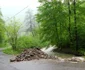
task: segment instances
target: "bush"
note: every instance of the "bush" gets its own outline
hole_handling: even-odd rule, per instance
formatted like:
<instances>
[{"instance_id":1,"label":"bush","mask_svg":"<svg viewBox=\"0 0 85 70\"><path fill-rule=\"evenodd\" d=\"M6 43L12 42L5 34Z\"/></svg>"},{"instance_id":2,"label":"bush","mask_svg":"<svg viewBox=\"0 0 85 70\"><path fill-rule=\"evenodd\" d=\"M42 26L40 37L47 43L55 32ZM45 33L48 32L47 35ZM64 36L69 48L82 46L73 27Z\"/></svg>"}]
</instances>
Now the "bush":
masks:
<instances>
[{"instance_id":1,"label":"bush","mask_svg":"<svg viewBox=\"0 0 85 70\"><path fill-rule=\"evenodd\" d=\"M40 38L36 36L28 35L30 36L23 36L19 37L17 44L17 48L19 49L32 48L40 48L44 47L48 45L48 42L42 42L42 40L40 40Z\"/></svg>"},{"instance_id":2,"label":"bush","mask_svg":"<svg viewBox=\"0 0 85 70\"><path fill-rule=\"evenodd\" d=\"M0 48L3 48L7 46L5 43L0 43Z\"/></svg>"},{"instance_id":3,"label":"bush","mask_svg":"<svg viewBox=\"0 0 85 70\"><path fill-rule=\"evenodd\" d=\"M12 47L10 47L3 50L3 52L7 54L15 55L20 53L22 51L17 50L19 51L16 51L12 50Z\"/></svg>"}]
</instances>

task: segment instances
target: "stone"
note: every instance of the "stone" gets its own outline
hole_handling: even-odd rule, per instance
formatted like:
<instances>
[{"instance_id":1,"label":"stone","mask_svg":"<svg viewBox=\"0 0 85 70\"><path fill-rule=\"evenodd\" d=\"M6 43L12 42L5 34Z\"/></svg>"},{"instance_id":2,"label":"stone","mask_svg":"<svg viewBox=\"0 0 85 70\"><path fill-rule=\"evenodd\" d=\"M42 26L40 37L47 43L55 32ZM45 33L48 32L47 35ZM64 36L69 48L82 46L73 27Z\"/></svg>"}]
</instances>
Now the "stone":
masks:
<instances>
[{"instance_id":1,"label":"stone","mask_svg":"<svg viewBox=\"0 0 85 70\"><path fill-rule=\"evenodd\" d=\"M80 62L84 62L85 60L83 57L71 57L73 58L69 58L68 61Z\"/></svg>"}]
</instances>

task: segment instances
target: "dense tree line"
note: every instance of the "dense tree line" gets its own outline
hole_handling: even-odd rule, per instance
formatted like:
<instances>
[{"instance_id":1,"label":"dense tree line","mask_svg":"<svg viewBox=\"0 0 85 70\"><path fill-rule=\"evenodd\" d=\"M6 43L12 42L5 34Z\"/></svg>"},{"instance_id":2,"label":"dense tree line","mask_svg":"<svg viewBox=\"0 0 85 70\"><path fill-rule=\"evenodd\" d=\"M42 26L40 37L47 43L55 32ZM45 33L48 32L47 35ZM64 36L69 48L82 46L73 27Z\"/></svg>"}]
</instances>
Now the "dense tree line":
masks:
<instances>
[{"instance_id":1,"label":"dense tree line","mask_svg":"<svg viewBox=\"0 0 85 70\"><path fill-rule=\"evenodd\" d=\"M78 53L82 53L82 52L85 48L85 27L84 29L85 25L85 12L84 14L85 8L85 1L83 0L63 0L65 1L61 0L40 0L38 1L42 4L38 7L38 14L36 14L37 20L40 24L41 34L41 38L45 41L50 41L50 44L55 45L60 49L67 48L71 49L75 51L76 51L77 55Z\"/></svg>"}]
</instances>

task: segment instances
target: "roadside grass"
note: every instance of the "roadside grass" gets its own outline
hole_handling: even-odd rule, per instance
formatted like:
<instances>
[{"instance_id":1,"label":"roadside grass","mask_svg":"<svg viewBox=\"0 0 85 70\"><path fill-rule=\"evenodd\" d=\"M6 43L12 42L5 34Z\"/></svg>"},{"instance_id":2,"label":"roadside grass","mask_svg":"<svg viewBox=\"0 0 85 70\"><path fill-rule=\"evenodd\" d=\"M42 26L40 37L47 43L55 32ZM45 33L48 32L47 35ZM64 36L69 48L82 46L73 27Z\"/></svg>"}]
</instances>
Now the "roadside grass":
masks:
<instances>
[{"instance_id":1,"label":"roadside grass","mask_svg":"<svg viewBox=\"0 0 85 70\"><path fill-rule=\"evenodd\" d=\"M2 51L6 54L12 55L16 55L20 53L21 52L17 50L15 51L10 47L7 48Z\"/></svg>"},{"instance_id":2,"label":"roadside grass","mask_svg":"<svg viewBox=\"0 0 85 70\"><path fill-rule=\"evenodd\" d=\"M0 44L0 48L5 48L7 46L4 44Z\"/></svg>"}]
</instances>

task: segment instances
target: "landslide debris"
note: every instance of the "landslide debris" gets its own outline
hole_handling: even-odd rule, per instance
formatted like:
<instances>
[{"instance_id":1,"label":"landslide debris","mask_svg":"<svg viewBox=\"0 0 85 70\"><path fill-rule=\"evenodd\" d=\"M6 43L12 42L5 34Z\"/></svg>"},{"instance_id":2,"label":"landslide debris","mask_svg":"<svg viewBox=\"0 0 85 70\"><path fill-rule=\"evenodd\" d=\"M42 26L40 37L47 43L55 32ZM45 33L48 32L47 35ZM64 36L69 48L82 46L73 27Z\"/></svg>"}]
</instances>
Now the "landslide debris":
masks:
<instances>
[{"instance_id":1,"label":"landslide debris","mask_svg":"<svg viewBox=\"0 0 85 70\"><path fill-rule=\"evenodd\" d=\"M26 49L20 54L15 57L15 59L10 59L10 62L15 62L24 61L28 61L36 59L40 60L38 59L56 59L56 57L52 56L49 55L45 53L38 48L29 48L31 49Z\"/></svg>"}]
</instances>

